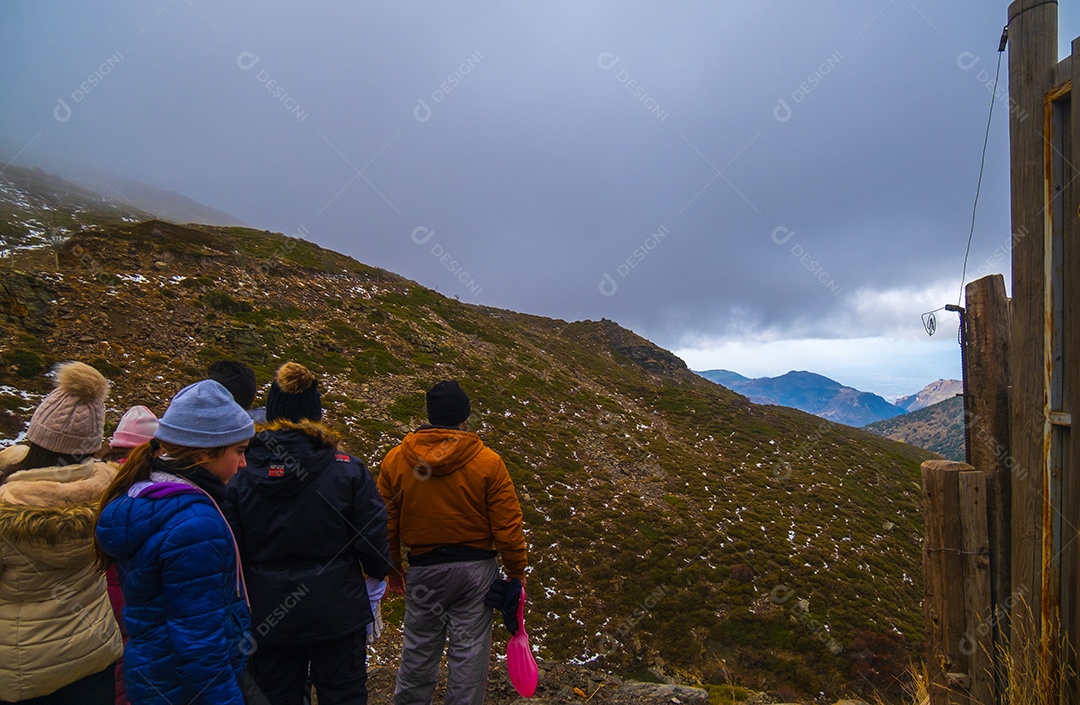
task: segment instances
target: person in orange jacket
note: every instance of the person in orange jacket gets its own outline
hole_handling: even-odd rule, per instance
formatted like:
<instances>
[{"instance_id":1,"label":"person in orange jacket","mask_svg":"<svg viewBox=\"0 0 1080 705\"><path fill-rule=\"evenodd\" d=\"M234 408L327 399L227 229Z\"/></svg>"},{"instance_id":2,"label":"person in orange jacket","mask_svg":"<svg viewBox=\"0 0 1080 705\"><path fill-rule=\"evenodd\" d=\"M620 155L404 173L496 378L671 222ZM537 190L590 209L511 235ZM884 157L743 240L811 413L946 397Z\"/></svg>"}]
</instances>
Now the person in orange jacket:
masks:
<instances>
[{"instance_id":1,"label":"person in orange jacket","mask_svg":"<svg viewBox=\"0 0 1080 705\"><path fill-rule=\"evenodd\" d=\"M498 572L496 557L501 557L507 577L526 583L527 556L520 505L511 479L502 458L465 427L471 412L470 399L455 380L437 383L426 395L429 422L410 434L382 460L377 484L388 510L388 536L393 568L388 578L390 592L406 595L403 650L394 695L394 705L430 704L437 681L438 665L447 642L448 681L445 702L449 705L478 705L483 702L491 650L493 612L483 601ZM408 571L403 570L402 544L408 548Z\"/></svg>"}]
</instances>

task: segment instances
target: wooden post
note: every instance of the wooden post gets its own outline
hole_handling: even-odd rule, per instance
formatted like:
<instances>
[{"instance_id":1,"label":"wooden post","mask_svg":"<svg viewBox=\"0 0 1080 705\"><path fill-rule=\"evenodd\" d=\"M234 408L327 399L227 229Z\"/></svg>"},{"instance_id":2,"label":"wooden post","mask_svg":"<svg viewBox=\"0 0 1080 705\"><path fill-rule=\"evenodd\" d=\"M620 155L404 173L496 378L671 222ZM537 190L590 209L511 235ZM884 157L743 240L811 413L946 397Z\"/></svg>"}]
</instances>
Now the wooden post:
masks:
<instances>
[{"instance_id":1,"label":"wooden post","mask_svg":"<svg viewBox=\"0 0 1080 705\"><path fill-rule=\"evenodd\" d=\"M964 584L963 526L961 515L959 474L973 469L970 465L948 461L927 461L922 464L925 530L924 545L924 610L927 629L929 686L931 705L969 705L967 693L960 685L960 674L970 676L969 659L970 649L965 641L968 610Z\"/></svg>"},{"instance_id":2,"label":"wooden post","mask_svg":"<svg viewBox=\"0 0 1080 705\"><path fill-rule=\"evenodd\" d=\"M1057 3L1040 0L1017 0L1009 6L1009 64L1010 108L1013 315L1011 342L1012 405L1010 425L1010 447L1014 465L1012 479L1012 591L1028 595L1033 610L1043 609L1042 576L1044 530L1044 450L1046 397L1044 328L1046 319L1045 302L1044 245L1047 222L1047 172L1044 120L1044 99L1052 87L1057 57ZM1022 610L1013 610L1013 621L1025 619ZM1027 631L1037 637L1041 632L1037 624ZM1016 654L1015 661L1026 662L1022 654Z\"/></svg>"},{"instance_id":3,"label":"wooden post","mask_svg":"<svg viewBox=\"0 0 1080 705\"><path fill-rule=\"evenodd\" d=\"M1009 303L1002 275L996 274L984 277L966 286L966 331L965 342L968 365L968 375L963 384L971 402L966 417L971 439L971 465L985 474L990 569L990 599L994 610L1004 604L1011 604L1010 556L1011 552L1011 473L1013 461L1010 451L1009 422L1009 344L1010 332ZM1007 643L1008 620L993 620L994 647ZM996 655L995 647L990 652Z\"/></svg>"},{"instance_id":4,"label":"wooden post","mask_svg":"<svg viewBox=\"0 0 1080 705\"><path fill-rule=\"evenodd\" d=\"M1064 388L1062 402L1062 422L1069 421L1069 426L1064 429L1065 456L1062 462L1067 503L1065 540L1070 550L1064 562L1063 585L1063 608L1067 608L1063 627L1069 630L1069 639L1074 651L1069 666L1080 674L1080 661L1074 652L1080 645L1080 605L1077 593L1080 586L1080 546L1075 539L1080 520L1080 431L1072 430L1080 421L1080 308L1077 304L1080 300L1080 186L1077 182L1077 160L1080 156L1080 100L1074 92L1071 97L1069 136L1070 153L1067 157L1071 171L1067 176L1067 185L1063 193L1063 239L1062 266L1064 274L1062 297L1065 307L1062 318L1062 341ZM1074 91L1080 91L1080 38L1073 39L1070 77ZM1074 680L1070 694L1073 704L1080 700L1080 687Z\"/></svg>"},{"instance_id":5,"label":"wooden post","mask_svg":"<svg viewBox=\"0 0 1080 705\"><path fill-rule=\"evenodd\" d=\"M990 705L995 702L995 675L994 610L991 603L990 549L987 528L987 473L978 470L970 471L959 468L959 513L962 525L963 572L966 607L965 630L961 638L960 647L967 657L971 683L969 692L972 702L981 705Z\"/></svg>"}]
</instances>

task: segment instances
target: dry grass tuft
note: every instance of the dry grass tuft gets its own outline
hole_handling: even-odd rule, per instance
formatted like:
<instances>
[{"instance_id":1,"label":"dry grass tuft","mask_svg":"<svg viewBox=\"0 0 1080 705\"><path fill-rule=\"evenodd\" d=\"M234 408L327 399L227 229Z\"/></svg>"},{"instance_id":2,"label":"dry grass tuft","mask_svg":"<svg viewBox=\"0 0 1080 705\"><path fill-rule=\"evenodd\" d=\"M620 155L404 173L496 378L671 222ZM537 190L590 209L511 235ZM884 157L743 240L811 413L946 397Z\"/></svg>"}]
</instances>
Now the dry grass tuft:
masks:
<instances>
[{"instance_id":1,"label":"dry grass tuft","mask_svg":"<svg viewBox=\"0 0 1080 705\"><path fill-rule=\"evenodd\" d=\"M1076 674L1069 663L1075 659L1075 653L1067 634L1063 633L1058 622L1052 622L1045 631L1036 636L1036 621L1028 604L1021 598L1014 613L1020 617L1012 619L1009 639L997 648L997 661L1002 673L1002 691L995 703L982 703L978 705L1061 705L1059 694L1068 692L1068 684ZM906 705L929 705L929 668L923 663L908 668L909 679L904 688ZM877 697L874 705L887 705Z\"/></svg>"}]
</instances>

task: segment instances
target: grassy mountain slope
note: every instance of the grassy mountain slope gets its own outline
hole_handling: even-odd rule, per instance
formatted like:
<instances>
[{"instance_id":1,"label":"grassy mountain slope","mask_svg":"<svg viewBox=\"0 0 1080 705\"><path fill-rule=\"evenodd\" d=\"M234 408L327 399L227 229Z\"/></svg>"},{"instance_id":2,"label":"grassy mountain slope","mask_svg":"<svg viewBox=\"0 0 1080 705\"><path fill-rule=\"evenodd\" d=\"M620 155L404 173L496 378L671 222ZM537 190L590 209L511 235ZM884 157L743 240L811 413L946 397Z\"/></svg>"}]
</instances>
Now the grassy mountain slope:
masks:
<instances>
[{"instance_id":1,"label":"grassy mountain slope","mask_svg":"<svg viewBox=\"0 0 1080 705\"><path fill-rule=\"evenodd\" d=\"M346 433L348 447L376 469L381 456L423 420L423 391L439 378L459 378L474 400L472 427L505 458L521 496L530 546L530 630L543 657L592 663L626 672L645 667L722 682L721 667L744 685L840 695L885 684L852 674L884 670L878 662L921 645L921 522L918 466L925 452L790 409L759 406L690 372L679 359L610 321L568 322L460 303L398 277L303 241L249 229L115 221L82 230L62 246L57 270L50 252L18 252L15 273L0 259L0 403L9 436L21 428L50 382L42 374L53 362L76 357L98 366L114 383L107 416L110 429L130 404L145 404L160 413L179 387L201 377L208 362L227 356L251 363L262 382L285 360L300 360L321 374L327 418Z\"/></svg>"},{"instance_id":2,"label":"grassy mountain slope","mask_svg":"<svg viewBox=\"0 0 1080 705\"><path fill-rule=\"evenodd\" d=\"M869 424L863 428L868 431L898 441L907 443L936 453L945 459L963 461L965 457L963 419L963 398L954 396L943 401L900 416Z\"/></svg>"},{"instance_id":3,"label":"grassy mountain slope","mask_svg":"<svg viewBox=\"0 0 1080 705\"><path fill-rule=\"evenodd\" d=\"M67 235L84 227L121 220L133 222L153 217L148 213L119 200L111 199L38 169L31 169L8 165L0 174L0 248L6 250L10 247L40 247L49 245L48 235L52 232Z\"/></svg>"},{"instance_id":4,"label":"grassy mountain slope","mask_svg":"<svg viewBox=\"0 0 1080 705\"><path fill-rule=\"evenodd\" d=\"M173 222L240 226L247 225L227 212L207 206L181 194L156 187L152 185L87 168L71 167L59 170L67 179L113 200L130 204L145 212L154 214L159 218Z\"/></svg>"}]
</instances>

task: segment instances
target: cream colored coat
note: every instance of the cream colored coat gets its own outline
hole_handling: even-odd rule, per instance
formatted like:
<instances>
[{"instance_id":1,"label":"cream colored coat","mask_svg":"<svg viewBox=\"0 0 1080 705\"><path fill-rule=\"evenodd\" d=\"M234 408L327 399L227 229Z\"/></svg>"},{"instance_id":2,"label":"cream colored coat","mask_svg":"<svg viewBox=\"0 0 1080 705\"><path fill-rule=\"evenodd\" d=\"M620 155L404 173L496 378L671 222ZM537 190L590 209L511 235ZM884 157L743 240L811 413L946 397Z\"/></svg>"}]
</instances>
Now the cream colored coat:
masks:
<instances>
[{"instance_id":1,"label":"cream colored coat","mask_svg":"<svg viewBox=\"0 0 1080 705\"><path fill-rule=\"evenodd\" d=\"M92 539L97 502L116 473L114 466L91 461L80 465L34 469L12 473L0 487L0 700L19 701L52 693L58 689L104 669L119 659L123 651L120 633L108 599L105 575L95 570ZM22 462L27 446L13 446L0 452L0 473Z\"/></svg>"}]
</instances>

